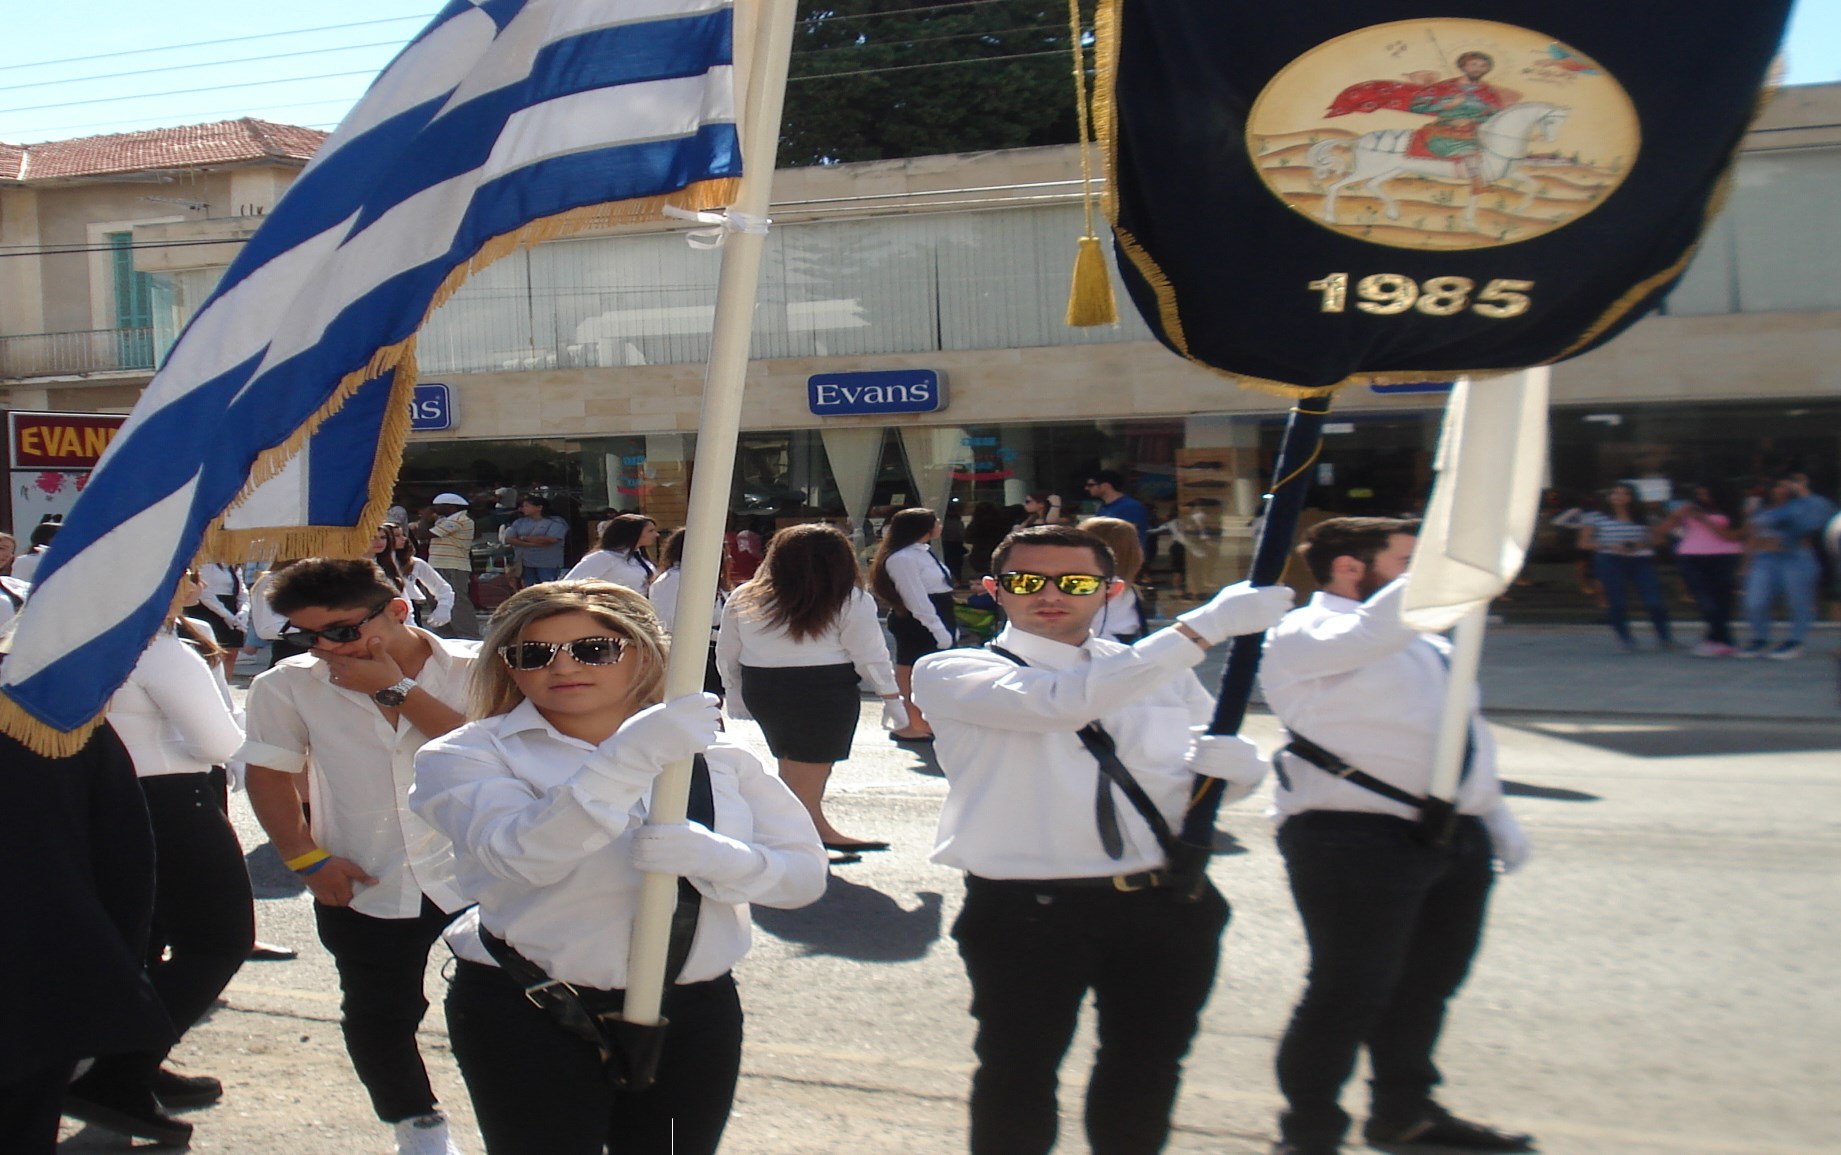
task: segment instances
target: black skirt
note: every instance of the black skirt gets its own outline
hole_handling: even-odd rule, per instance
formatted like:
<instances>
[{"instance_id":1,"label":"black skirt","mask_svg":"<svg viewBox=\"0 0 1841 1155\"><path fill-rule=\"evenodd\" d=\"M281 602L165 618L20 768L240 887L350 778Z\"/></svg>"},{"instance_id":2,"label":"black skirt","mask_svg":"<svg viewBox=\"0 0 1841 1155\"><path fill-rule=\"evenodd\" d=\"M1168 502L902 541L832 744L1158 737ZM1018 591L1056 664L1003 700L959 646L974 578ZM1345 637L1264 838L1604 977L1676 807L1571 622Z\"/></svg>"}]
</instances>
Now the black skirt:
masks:
<instances>
[{"instance_id":1,"label":"black skirt","mask_svg":"<svg viewBox=\"0 0 1841 1155\"><path fill-rule=\"evenodd\" d=\"M891 612L888 618L888 628L896 643L894 665L910 668L922 657L941 649L930 629L908 613ZM930 595L929 600L950 632L956 632L955 600L949 592Z\"/></svg>"},{"instance_id":2,"label":"black skirt","mask_svg":"<svg viewBox=\"0 0 1841 1155\"><path fill-rule=\"evenodd\" d=\"M847 759L860 711L859 676L853 664L818 666L772 667L741 667L743 703L761 727L773 756L801 762L831 763Z\"/></svg>"}]
</instances>

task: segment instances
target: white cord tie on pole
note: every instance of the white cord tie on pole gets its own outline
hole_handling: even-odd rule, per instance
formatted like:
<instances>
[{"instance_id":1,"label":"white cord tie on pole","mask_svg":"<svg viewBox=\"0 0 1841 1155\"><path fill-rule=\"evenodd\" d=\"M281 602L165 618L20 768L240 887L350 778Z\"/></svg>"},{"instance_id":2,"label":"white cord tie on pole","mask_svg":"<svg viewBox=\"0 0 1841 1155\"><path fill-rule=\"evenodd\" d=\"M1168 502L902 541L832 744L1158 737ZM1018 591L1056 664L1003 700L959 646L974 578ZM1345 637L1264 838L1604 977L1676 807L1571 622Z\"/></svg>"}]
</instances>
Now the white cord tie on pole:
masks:
<instances>
[{"instance_id":1,"label":"white cord tie on pole","mask_svg":"<svg viewBox=\"0 0 1841 1155\"><path fill-rule=\"evenodd\" d=\"M665 216L714 227L689 231L686 235L687 243L693 248L703 250L720 249L730 233L766 236L772 223L770 218L754 216L731 209L722 211L696 211L667 205L661 210Z\"/></svg>"}]
</instances>

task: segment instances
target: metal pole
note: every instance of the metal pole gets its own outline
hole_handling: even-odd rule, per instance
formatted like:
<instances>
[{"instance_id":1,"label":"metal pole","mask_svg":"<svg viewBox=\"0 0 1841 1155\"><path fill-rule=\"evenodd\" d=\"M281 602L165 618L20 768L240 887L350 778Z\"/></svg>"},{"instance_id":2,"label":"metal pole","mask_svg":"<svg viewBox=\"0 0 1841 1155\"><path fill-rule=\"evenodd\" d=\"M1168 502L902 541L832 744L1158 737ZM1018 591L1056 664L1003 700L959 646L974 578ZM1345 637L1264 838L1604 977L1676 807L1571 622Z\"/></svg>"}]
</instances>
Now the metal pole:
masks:
<instances>
[{"instance_id":1,"label":"metal pole","mask_svg":"<svg viewBox=\"0 0 1841 1155\"><path fill-rule=\"evenodd\" d=\"M701 691L739 430L745 376L765 235L731 232L723 248L712 344L698 433L679 596L672 632L674 640L664 688L667 699ZM759 0L754 53L741 109L743 178L732 212L763 218L768 211L796 6L793 0ZM634 925L622 1019L640 1026L658 1023L671 919L677 900L677 878L664 874L645 875ZM684 822L691 766L688 762L669 767L655 782L647 823L670 824Z\"/></svg>"},{"instance_id":2,"label":"metal pole","mask_svg":"<svg viewBox=\"0 0 1841 1155\"><path fill-rule=\"evenodd\" d=\"M1265 514L1248 579L1255 586L1276 584L1283 573L1311 484L1311 471L1321 447L1321 427L1333 401L1330 393L1302 399L1292 410L1279 450L1272 489L1265 497ZM1179 853L1170 864L1177 894L1185 902L1200 898L1224 784L1218 780L1197 775L1179 838ZM1224 670L1215 714L1208 731L1213 734L1236 734L1241 726L1253 688L1264 637L1263 633L1233 638Z\"/></svg>"}]
</instances>

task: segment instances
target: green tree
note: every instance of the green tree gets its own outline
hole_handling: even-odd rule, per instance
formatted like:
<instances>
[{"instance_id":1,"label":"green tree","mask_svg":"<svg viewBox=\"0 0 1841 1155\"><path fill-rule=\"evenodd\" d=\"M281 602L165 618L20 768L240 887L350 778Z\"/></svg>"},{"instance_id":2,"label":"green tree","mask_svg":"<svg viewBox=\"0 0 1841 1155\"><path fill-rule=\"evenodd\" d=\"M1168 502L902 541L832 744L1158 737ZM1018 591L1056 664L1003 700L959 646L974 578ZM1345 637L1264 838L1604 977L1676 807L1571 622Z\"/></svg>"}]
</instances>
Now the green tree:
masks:
<instances>
[{"instance_id":1,"label":"green tree","mask_svg":"<svg viewBox=\"0 0 1841 1155\"><path fill-rule=\"evenodd\" d=\"M802 0L795 36L778 164L796 166L1071 143L1076 139L1076 113L1067 9L1041 0L967 0L918 8L914 0Z\"/></svg>"}]
</instances>

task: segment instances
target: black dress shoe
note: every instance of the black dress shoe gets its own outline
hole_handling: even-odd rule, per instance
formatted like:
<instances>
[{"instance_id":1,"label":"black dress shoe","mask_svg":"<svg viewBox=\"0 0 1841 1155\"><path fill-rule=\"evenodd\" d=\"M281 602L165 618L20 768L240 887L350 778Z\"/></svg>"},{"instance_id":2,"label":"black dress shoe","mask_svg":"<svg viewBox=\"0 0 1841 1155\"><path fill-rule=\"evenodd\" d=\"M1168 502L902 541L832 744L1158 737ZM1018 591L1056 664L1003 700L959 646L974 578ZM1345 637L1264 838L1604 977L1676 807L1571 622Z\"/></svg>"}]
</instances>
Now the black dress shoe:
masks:
<instances>
[{"instance_id":1,"label":"black dress shoe","mask_svg":"<svg viewBox=\"0 0 1841 1155\"><path fill-rule=\"evenodd\" d=\"M836 842L826 841L821 844L826 850L842 854L858 854L867 852L884 851L890 849L891 845L888 841L868 841Z\"/></svg>"},{"instance_id":2,"label":"black dress shoe","mask_svg":"<svg viewBox=\"0 0 1841 1155\"><path fill-rule=\"evenodd\" d=\"M130 1137L148 1139L168 1146L187 1147L193 1132L192 1124L168 1116L155 1101L152 1093L142 1092L139 1096L107 1094L86 1089L80 1090L74 1084L64 1097L61 1112L64 1116Z\"/></svg>"},{"instance_id":3,"label":"black dress shoe","mask_svg":"<svg viewBox=\"0 0 1841 1155\"><path fill-rule=\"evenodd\" d=\"M1531 1135L1511 1132L1460 1118L1439 1107L1434 1107L1418 1120L1405 1126L1371 1118L1364 1126L1364 1138L1370 1145L1383 1149L1430 1147L1475 1151L1516 1152L1533 1150L1534 1139Z\"/></svg>"},{"instance_id":4,"label":"black dress shoe","mask_svg":"<svg viewBox=\"0 0 1841 1155\"><path fill-rule=\"evenodd\" d=\"M218 1079L206 1075L189 1076L161 1067L152 1079L152 1090L160 1105L168 1110L206 1106L221 1100L224 1088Z\"/></svg>"}]
</instances>

